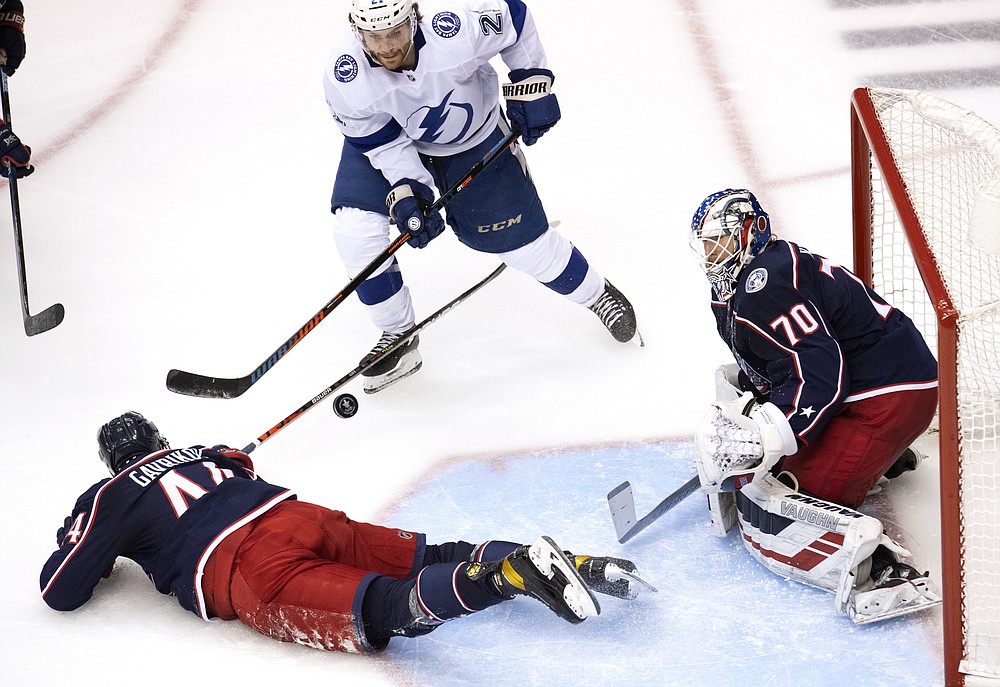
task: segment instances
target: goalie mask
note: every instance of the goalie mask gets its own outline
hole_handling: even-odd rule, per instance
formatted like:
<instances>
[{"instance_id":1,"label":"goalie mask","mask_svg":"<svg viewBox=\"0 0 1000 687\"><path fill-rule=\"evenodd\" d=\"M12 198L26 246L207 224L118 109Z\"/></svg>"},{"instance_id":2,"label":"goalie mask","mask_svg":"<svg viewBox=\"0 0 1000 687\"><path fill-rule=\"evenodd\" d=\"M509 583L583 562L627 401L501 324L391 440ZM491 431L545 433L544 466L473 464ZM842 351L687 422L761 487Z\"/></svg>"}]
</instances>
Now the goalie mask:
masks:
<instances>
[{"instance_id":1,"label":"goalie mask","mask_svg":"<svg viewBox=\"0 0 1000 687\"><path fill-rule=\"evenodd\" d=\"M155 424L146 419L138 412L130 411L109 421L100 428L97 436L100 457L112 475L118 475L136 456L143 456L169 447L167 440L161 435Z\"/></svg>"},{"instance_id":2,"label":"goalie mask","mask_svg":"<svg viewBox=\"0 0 1000 687\"><path fill-rule=\"evenodd\" d=\"M715 292L723 300L728 300L734 293L740 272L772 239L769 218L751 192L744 189L728 189L711 194L699 205L692 219L690 239L690 245Z\"/></svg>"}]
</instances>

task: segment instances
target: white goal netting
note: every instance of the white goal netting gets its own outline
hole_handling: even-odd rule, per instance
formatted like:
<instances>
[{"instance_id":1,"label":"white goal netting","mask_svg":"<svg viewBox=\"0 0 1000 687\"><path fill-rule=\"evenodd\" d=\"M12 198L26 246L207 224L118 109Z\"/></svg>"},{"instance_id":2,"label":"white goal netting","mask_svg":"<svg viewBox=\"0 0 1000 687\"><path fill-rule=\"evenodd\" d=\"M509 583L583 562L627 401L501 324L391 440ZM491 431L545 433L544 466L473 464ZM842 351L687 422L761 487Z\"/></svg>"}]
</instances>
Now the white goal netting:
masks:
<instances>
[{"instance_id":1,"label":"white goal netting","mask_svg":"<svg viewBox=\"0 0 1000 687\"><path fill-rule=\"evenodd\" d=\"M961 552L960 576L951 583L960 595L945 602L962 604L960 636L951 641L961 641L961 673L1000 679L1000 442L1000 192L1000 132L976 115L930 94L914 91L866 89L891 156L892 171L870 156L871 286L914 320L941 363L942 396L957 396L957 440L948 447L949 438L942 433L942 455L956 456L957 474L945 474L946 460L942 460L942 495L957 488L958 506L953 517L943 508L943 518L958 517L959 540L954 550ZM907 201L918 221L918 230L929 252L919 245L920 237L908 237L901 220ZM940 317L949 318L957 327L957 346L939 334ZM906 198L892 198L894 171L904 181ZM931 295L936 277L944 285L945 299ZM875 123L866 121L866 129L871 132ZM954 375L946 372L953 363Z\"/></svg>"}]
</instances>

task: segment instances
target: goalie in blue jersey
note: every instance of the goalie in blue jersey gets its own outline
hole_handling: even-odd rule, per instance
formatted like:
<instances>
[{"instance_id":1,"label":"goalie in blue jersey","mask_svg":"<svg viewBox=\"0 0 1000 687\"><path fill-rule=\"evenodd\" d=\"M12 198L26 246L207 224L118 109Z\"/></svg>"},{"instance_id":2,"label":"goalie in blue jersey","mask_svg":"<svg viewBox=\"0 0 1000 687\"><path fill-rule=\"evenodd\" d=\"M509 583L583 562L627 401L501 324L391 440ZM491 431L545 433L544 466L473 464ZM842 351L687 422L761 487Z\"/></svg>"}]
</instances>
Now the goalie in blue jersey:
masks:
<instances>
[{"instance_id":1,"label":"goalie in blue jersey","mask_svg":"<svg viewBox=\"0 0 1000 687\"><path fill-rule=\"evenodd\" d=\"M859 624L912 612L940 602L932 581L901 560L910 554L885 534L880 520L856 511L879 478L916 464L918 455L909 445L926 431L937 409L937 363L918 330L905 314L893 307L845 267L774 235L768 215L751 191L730 188L708 196L698 207L691 224L690 244L711 285L711 305L719 334L737 361L717 372L717 399L706 416L697 438L699 475L719 535L738 523L746 547L761 564L780 574L836 593L837 608Z\"/></svg>"},{"instance_id":2,"label":"goalie in blue jersey","mask_svg":"<svg viewBox=\"0 0 1000 687\"><path fill-rule=\"evenodd\" d=\"M531 146L558 122L562 113L552 87L554 81L531 14L522 0L423 0L419 6L412 0L353 0L347 27L330 54L324 81L327 103L345 139L332 197L335 245L352 278L389 246L390 219L411 234L410 244L423 248L446 228L440 210L428 211L436 195L452 187L514 127L524 144ZM641 343L632 306L622 293L603 277L568 239L550 226L520 147L515 142L446 205L447 221L460 242L474 250L492 254L571 301L593 311L617 341ZM368 357L389 348L414 322L414 308L395 257L358 286L357 293L373 323L384 332ZM396 348L365 373L365 392L374 393L418 370L422 363L416 337ZM499 106L500 85L490 60L499 56L510 70L510 82L503 87L507 117Z\"/></svg>"}]
</instances>

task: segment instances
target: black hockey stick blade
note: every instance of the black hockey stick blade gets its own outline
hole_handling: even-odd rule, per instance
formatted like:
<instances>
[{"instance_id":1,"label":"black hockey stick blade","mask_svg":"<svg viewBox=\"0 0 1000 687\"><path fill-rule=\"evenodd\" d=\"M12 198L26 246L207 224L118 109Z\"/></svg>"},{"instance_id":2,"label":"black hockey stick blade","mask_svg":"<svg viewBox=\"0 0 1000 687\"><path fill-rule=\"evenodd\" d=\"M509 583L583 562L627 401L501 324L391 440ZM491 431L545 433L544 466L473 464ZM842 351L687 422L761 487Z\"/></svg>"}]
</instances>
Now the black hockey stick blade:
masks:
<instances>
[{"instance_id":1,"label":"black hockey stick blade","mask_svg":"<svg viewBox=\"0 0 1000 687\"><path fill-rule=\"evenodd\" d=\"M614 488L608 495L608 503L617 538L620 543L625 543L654 522L698 489L700 484L697 474L662 501L647 515L640 519L636 517L635 507L631 484L627 481Z\"/></svg>"},{"instance_id":2,"label":"black hockey stick blade","mask_svg":"<svg viewBox=\"0 0 1000 687\"><path fill-rule=\"evenodd\" d=\"M25 332L27 336L33 336L52 329L57 326L63 321L65 313L64 307L61 303L57 303L37 314L33 315L29 314L26 307L23 312L23 316Z\"/></svg>"},{"instance_id":3,"label":"black hockey stick blade","mask_svg":"<svg viewBox=\"0 0 1000 687\"><path fill-rule=\"evenodd\" d=\"M324 389L294 412L265 432L243 449L246 454L250 453L304 413L317 405L393 351L398 346L402 345L497 277L507 266L502 263L486 277L415 325L389 347L363 364L356 367L335 382Z\"/></svg>"},{"instance_id":4,"label":"black hockey stick blade","mask_svg":"<svg viewBox=\"0 0 1000 687\"><path fill-rule=\"evenodd\" d=\"M169 390L180 394L208 398L232 399L239 396L249 389L254 382L251 377L231 378L221 378L205 376L176 369L172 369L167 373L166 385Z\"/></svg>"},{"instance_id":5,"label":"black hockey stick blade","mask_svg":"<svg viewBox=\"0 0 1000 687\"><path fill-rule=\"evenodd\" d=\"M242 377L234 378L223 378L192 373L172 368L166 376L166 385L169 390L179 394L210 398L230 399L240 396L252 386L352 293L385 262L407 242L411 235L404 231L380 254L374 259L308 321L294 333L252 372Z\"/></svg>"},{"instance_id":6,"label":"black hockey stick blade","mask_svg":"<svg viewBox=\"0 0 1000 687\"><path fill-rule=\"evenodd\" d=\"M49 330L59 325L63 320L65 312L62 304L56 303L35 316L29 313L26 269L24 263L24 252L17 185L17 176L13 165L8 165L8 182L10 194L15 243L15 248L24 328L27 336L33 336ZM0 68L0 101L2 108L3 120L10 126L11 118L7 71Z\"/></svg>"}]
</instances>

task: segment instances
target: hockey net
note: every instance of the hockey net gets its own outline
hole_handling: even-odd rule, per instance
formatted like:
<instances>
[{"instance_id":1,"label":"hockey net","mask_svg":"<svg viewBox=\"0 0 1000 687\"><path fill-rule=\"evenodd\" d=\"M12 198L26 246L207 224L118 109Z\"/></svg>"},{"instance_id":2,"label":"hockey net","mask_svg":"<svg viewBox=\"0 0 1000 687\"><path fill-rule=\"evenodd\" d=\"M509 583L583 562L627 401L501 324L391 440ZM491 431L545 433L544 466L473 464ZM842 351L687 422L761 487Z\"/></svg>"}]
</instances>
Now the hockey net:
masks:
<instances>
[{"instance_id":1,"label":"hockey net","mask_svg":"<svg viewBox=\"0 0 1000 687\"><path fill-rule=\"evenodd\" d=\"M1000 131L974 114L924 92L870 88L855 90L852 99L852 175L856 272L891 303L913 319L938 357L940 386L939 425L941 483L942 573L945 678L948 685L1000 685L1000 384Z\"/></svg>"}]
</instances>

